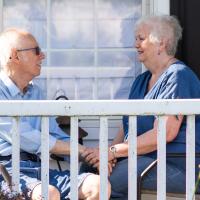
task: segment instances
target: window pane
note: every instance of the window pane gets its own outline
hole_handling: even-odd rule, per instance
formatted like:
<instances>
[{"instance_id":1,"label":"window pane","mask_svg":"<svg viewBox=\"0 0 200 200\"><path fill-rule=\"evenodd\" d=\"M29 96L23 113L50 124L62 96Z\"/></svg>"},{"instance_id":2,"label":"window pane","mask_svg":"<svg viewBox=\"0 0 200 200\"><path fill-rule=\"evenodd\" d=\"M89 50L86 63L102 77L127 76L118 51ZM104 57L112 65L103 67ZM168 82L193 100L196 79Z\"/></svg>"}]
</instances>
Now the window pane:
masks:
<instances>
[{"instance_id":1,"label":"window pane","mask_svg":"<svg viewBox=\"0 0 200 200\"><path fill-rule=\"evenodd\" d=\"M74 79L70 79L56 78L50 78L50 80L48 80L48 99L52 99L55 100L58 96L63 95L64 95L69 99L74 99Z\"/></svg>"},{"instance_id":2,"label":"window pane","mask_svg":"<svg viewBox=\"0 0 200 200\"><path fill-rule=\"evenodd\" d=\"M39 87L40 85L40 87L42 90L43 95L46 100L47 96L47 79L44 77L39 77L33 81L36 83Z\"/></svg>"},{"instance_id":3,"label":"window pane","mask_svg":"<svg viewBox=\"0 0 200 200\"><path fill-rule=\"evenodd\" d=\"M125 18L129 18L133 19L141 15L141 8L142 0L99 0L98 3L98 17L99 19L103 19L116 18L114 19L121 18L119 19Z\"/></svg>"},{"instance_id":4,"label":"window pane","mask_svg":"<svg viewBox=\"0 0 200 200\"><path fill-rule=\"evenodd\" d=\"M136 52L134 51L103 51L98 53L98 67L131 67L135 66L136 58Z\"/></svg>"},{"instance_id":5,"label":"window pane","mask_svg":"<svg viewBox=\"0 0 200 200\"><path fill-rule=\"evenodd\" d=\"M127 0L122 1L120 0L101 0L100 2L99 0L98 15L98 47L102 48L111 47L117 48L122 47L133 47L134 43L134 32L133 28L136 20L140 17L141 13L141 1ZM111 27L113 28L108 28Z\"/></svg>"},{"instance_id":6,"label":"window pane","mask_svg":"<svg viewBox=\"0 0 200 200\"><path fill-rule=\"evenodd\" d=\"M52 52L51 55L51 66L82 66L80 67L89 66L93 66L94 64L94 55L93 51L70 51L68 52Z\"/></svg>"},{"instance_id":7,"label":"window pane","mask_svg":"<svg viewBox=\"0 0 200 200\"><path fill-rule=\"evenodd\" d=\"M93 79L80 79L78 82L78 99L83 99L88 100L93 99L92 94L93 96Z\"/></svg>"},{"instance_id":8,"label":"window pane","mask_svg":"<svg viewBox=\"0 0 200 200\"><path fill-rule=\"evenodd\" d=\"M94 36L93 26L93 22L91 21L87 21L67 20L52 20L51 31L51 48L58 48L62 49L67 48L90 48L94 47L94 39L93 34Z\"/></svg>"},{"instance_id":9,"label":"window pane","mask_svg":"<svg viewBox=\"0 0 200 200\"><path fill-rule=\"evenodd\" d=\"M129 91L130 93L130 88L134 79L135 79L134 75L133 77L130 77L126 78L128 77L114 79L113 82L115 94L114 92L114 99L127 99L128 97Z\"/></svg>"},{"instance_id":10,"label":"window pane","mask_svg":"<svg viewBox=\"0 0 200 200\"><path fill-rule=\"evenodd\" d=\"M120 47L126 47L132 48L134 44L134 31L133 29L135 21L133 20L127 19L125 20L102 20L98 22L98 47L102 48L111 47L119 48ZM110 29L106 28L108 27L113 27Z\"/></svg>"},{"instance_id":11,"label":"window pane","mask_svg":"<svg viewBox=\"0 0 200 200\"><path fill-rule=\"evenodd\" d=\"M53 0L51 6L51 18L52 22L51 27L51 47L54 48L90 48L94 46L94 26L93 13L94 13L93 9L94 5L93 4L93 0L86 0L82 1L78 0L65 0L59 1Z\"/></svg>"},{"instance_id":12,"label":"window pane","mask_svg":"<svg viewBox=\"0 0 200 200\"><path fill-rule=\"evenodd\" d=\"M17 27L22 28L31 32L37 39L39 43L42 48L46 48L46 5L45 0L28 0L30 1L24 0L19 0L21 1L13 0L4 0L3 3L4 8L3 9L3 23L4 29L10 27Z\"/></svg>"}]
</instances>

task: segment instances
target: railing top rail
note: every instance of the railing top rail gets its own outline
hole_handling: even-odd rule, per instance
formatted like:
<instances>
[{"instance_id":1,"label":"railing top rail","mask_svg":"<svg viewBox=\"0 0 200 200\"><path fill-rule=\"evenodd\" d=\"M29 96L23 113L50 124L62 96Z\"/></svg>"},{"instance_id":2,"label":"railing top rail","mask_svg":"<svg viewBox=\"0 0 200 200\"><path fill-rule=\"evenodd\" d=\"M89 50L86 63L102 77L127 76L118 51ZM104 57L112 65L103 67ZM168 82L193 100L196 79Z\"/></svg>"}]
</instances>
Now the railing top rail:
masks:
<instances>
[{"instance_id":1,"label":"railing top rail","mask_svg":"<svg viewBox=\"0 0 200 200\"><path fill-rule=\"evenodd\" d=\"M30 101L20 101L16 100L12 101L11 100L5 101L0 101L0 116L54 116L58 115L77 116L110 116L133 115L173 115L178 114L187 115L200 114L200 99L180 99L176 100L74 100L64 101L46 100L38 101L40 100Z\"/></svg>"}]
</instances>

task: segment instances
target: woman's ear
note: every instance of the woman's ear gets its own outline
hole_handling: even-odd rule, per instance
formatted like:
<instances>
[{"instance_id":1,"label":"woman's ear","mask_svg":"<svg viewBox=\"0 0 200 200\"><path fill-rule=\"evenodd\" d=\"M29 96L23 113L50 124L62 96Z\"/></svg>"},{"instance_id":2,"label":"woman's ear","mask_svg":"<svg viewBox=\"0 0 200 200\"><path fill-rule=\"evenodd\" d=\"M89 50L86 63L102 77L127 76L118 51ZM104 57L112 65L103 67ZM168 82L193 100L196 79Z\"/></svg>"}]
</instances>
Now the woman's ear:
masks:
<instances>
[{"instance_id":1,"label":"woman's ear","mask_svg":"<svg viewBox=\"0 0 200 200\"><path fill-rule=\"evenodd\" d=\"M160 46L162 49L166 49L168 40L166 39L162 39L160 42Z\"/></svg>"},{"instance_id":2,"label":"woman's ear","mask_svg":"<svg viewBox=\"0 0 200 200\"><path fill-rule=\"evenodd\" d=\"M158 53L158 55L162 54L160 53L166 50L167 44L167 40L163 39L159 42Z\"/></svg>"}]
</instances>

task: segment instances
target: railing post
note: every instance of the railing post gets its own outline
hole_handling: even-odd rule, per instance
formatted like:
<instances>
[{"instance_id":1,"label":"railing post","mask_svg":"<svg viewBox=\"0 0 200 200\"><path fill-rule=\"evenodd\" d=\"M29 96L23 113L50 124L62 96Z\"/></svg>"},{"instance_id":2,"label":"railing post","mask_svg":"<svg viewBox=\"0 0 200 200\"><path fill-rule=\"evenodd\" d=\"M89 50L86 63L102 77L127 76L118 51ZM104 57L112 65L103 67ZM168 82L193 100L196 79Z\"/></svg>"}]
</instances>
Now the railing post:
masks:
<instances>
[{"instance_id":1,"label":"railing post","mask_svg":"<svg viewBox=\"0 0 200 200\"><path fill-rule=\"evenodd\" d=\"M100 117L100 144L99 142L100 148L100 200L104 200L108 199L108 186L107 188L108 182L108 121L107 117Z\"/></svg>"},{"instance_id":2,"label":"railing post","mask_svg":"<svg viewBox=\"0 0 200 200\"><path fill-rule=\"evenodd\" d=\"M78 178L77 180L78 174L78 117L71 117L71 126L70 143L70 176L71 186L70 195L70 199L74 200L78 200Z\"/></svg>"},{"instance_id":3,"label":"railing post","mask_svg":"<svg viewBox=\"0 0 200 200\"><path fill-rule=\"evenodd\" d=\"M19 189L20 175L19 177L20 167L19 163L20 159L20 141L19 126L19 122L20 118L18 117L14 117L13 119L12 136L12 141L15 141L12 144L12 187L13 191L14 191L19 193Z\"/></svg>"},{"instance_id":4,"label":"railing post","mask_svg":"<svg viewBox=\"0 0 200 200\"><path fill-rule=\"evenodd\" d=\"M136 120L138 119L134 116L129 116L129 125L128 142L128 147L129 145L128 152L128 190L128 199L131 200L137 200L137 125Z\"/></svg>"},{"instance_id":5,"label":"railing post","mask_svg":"<svg viewBox=\"0 0 200 200\"><path fill-rule=\"evenodd\" d=\"M158 158L157 173L157 200L165 200L166 198L166 117L164 116L159 116L158 119L157 140L158 154L157 156Z\"/></svg>"},{"instance_id":6,"label":"railing post","mask_svg":"<svg viewBox=\"0 0 200 200\"><path fill-rule=\"evenodd\" d=\"M188 200L192 200L193 194L195 187L195 116L193 115L189 116L187 116L187 120L186 137L186 199Z\"/></svg>"},{"instance_id":7,"label":"railing post","mask_svg":"<svg viewBox=\"0 0 200 200\"><path fill-rule=\"evenodd\" d=\"M49 198L48 188L49 182L49 118L47 117L42 117L41 124L41 171L42 189L42 199L44 200L48 200Z\"/></svg>"}]
</instances>

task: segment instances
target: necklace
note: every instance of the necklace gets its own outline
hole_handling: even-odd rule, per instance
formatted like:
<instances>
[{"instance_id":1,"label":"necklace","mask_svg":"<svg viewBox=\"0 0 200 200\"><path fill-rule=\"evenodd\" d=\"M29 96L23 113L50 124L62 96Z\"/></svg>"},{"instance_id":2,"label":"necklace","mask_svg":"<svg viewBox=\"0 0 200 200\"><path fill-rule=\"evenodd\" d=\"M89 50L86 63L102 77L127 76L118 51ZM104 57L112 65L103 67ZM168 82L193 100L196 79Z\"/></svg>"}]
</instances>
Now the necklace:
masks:
<instances>
[{"instance_id":1,"label":"necklace","mask_svg":"<svg viewBox=\"0 0 200 200\"><path fill-rule=\"evenodd\" d=\"M148 90L146 91L150 91L150 90L156 82L161 75L162 74L164 73L169 66L177 60L176 58L172 57L170 57L167 61L163 68L162 69L159 73L159 75L155 76L152 75L150 80L149 81L148 86Z\"/></svg>"},{"instance_id":2,"label":"necklace","mask_svg":"<svg viewBox=\"0 0 200 200\"><path fill-rule=\"evenodd\" d=\"M178 59L174 58L176 57L170 57L167 61L164 67L166 69L167 68Z\"/></svg>"}]
</instances>

